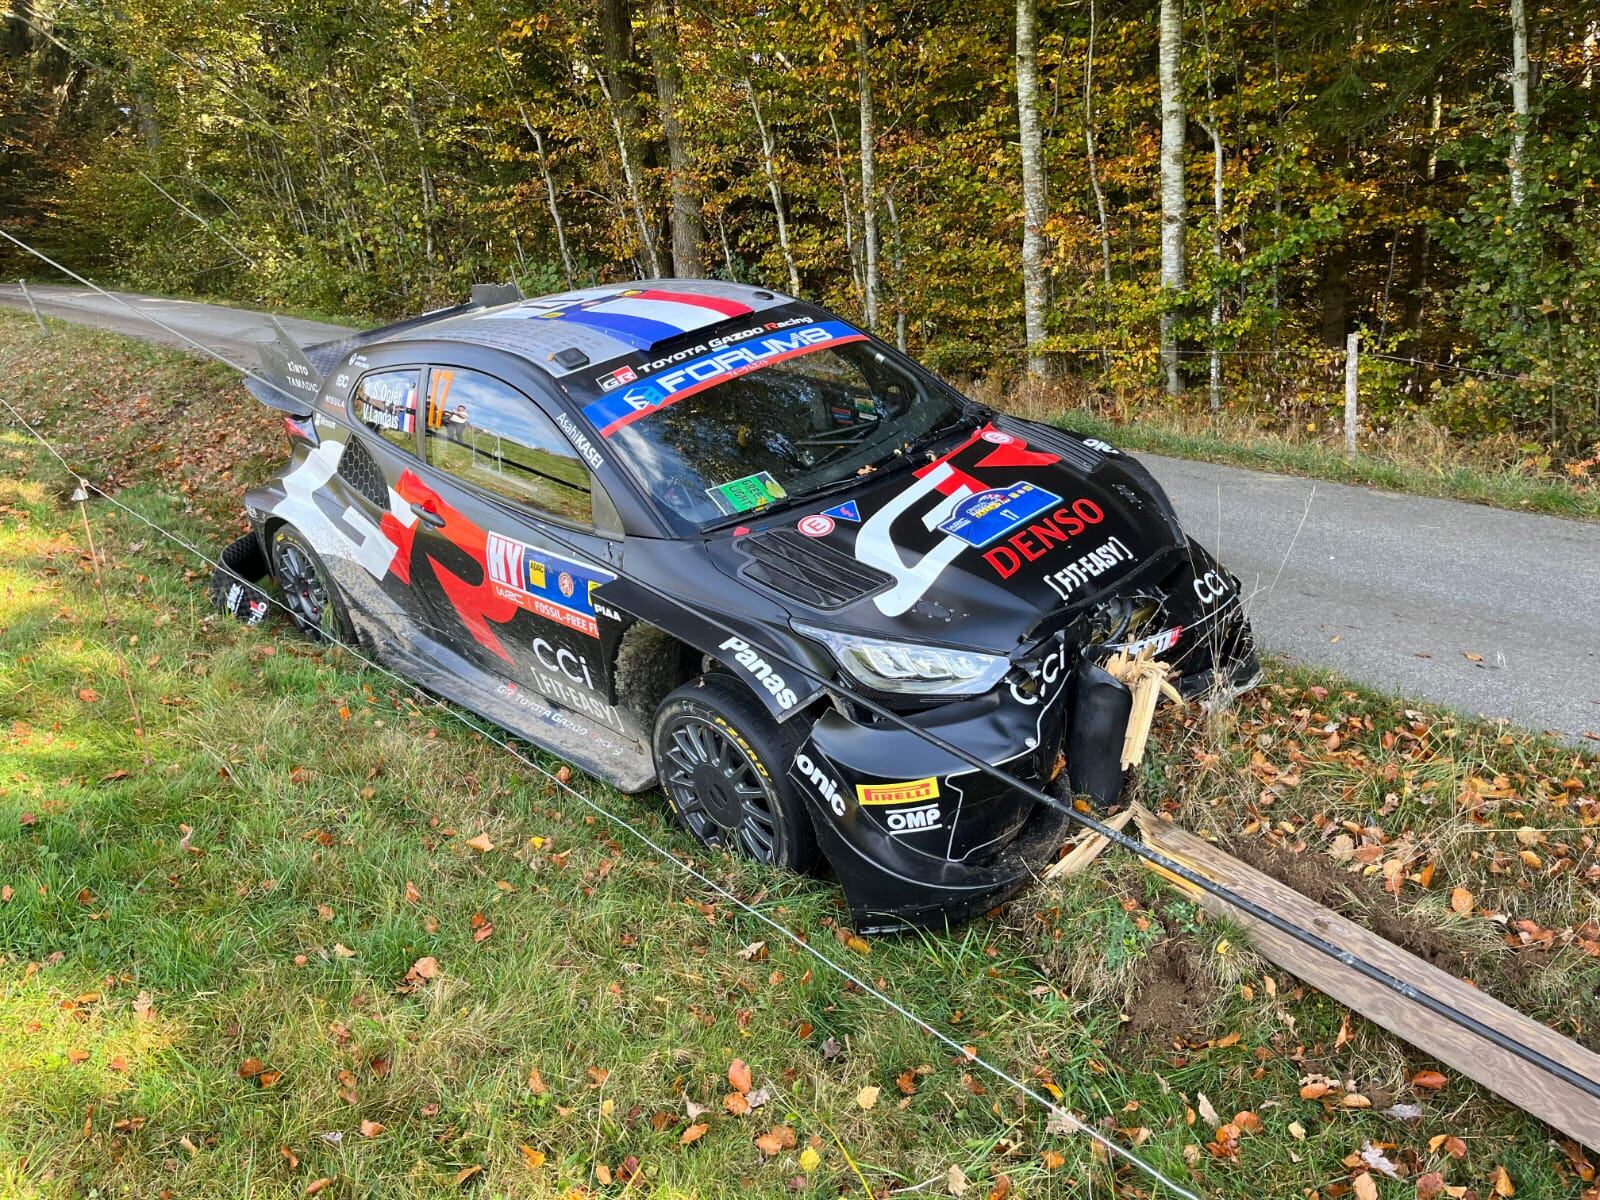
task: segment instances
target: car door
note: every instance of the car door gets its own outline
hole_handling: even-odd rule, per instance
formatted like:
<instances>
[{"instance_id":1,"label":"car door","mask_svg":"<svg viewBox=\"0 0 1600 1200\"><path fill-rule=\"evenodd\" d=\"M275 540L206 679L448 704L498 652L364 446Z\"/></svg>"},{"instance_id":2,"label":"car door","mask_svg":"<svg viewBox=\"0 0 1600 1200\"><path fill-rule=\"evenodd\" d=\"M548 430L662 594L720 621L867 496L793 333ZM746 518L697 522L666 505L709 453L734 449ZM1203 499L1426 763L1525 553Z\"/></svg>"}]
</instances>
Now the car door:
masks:
<instances>
[{"instance_id":1,"label":"car door","mask_svg":"<svg viewBox=\"0 0 1600 1200\"><path fill-rule=\"evenodd\" d=\"M525 393L485 370L435 363L425 381L422 462L412 478L403 479L401 493L417 516L416 586L433 606L436 627L450 632L449 648L515 690L528 687L551 703L631 734L626 718L616 710L611 666L625 622L604 600L601 589L614 580L620 534L613 506L585 463L545 411Z\"/></svg>"},{"instance_id":2,"label":"car door","mask_svg":"<svg viewBox=\"0 0 1600 1200\"><path fill-rule=\"evenodd\" d=\"M341 575L340 582L354 596L363 612L383 622L398 639L407 629L430 624L433 610L410 584L412 515L395 506L394 494L402 479L420 465L419 404L426 368L403 351L356 354L339 372L336 386L347 389L347 424L318 423L330 444L343 437L331 476L325 481L340 528L354 544L353 562L356 568Z\"/></svg>"}]
</instances>

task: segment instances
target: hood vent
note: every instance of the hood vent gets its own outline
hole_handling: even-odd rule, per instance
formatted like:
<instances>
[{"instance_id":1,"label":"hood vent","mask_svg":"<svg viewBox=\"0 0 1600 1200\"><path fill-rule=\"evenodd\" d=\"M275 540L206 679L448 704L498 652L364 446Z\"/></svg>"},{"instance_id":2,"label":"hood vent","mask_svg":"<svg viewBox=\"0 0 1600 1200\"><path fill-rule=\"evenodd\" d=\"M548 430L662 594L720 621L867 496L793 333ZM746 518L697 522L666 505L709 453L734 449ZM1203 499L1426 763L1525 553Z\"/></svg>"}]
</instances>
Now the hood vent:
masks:
<instances>
[{"instance_id":1,"label":"hood vent","mask_svg":"<svg viewBox=\"0 0 1600 1200\"><path fill-rule=\"evenodd\" d=\"M876 594L893 585L893 577L813 538L807 538L786 527L748 535L735 540L736 549L749 560L740 569L741 576L777 594L819 610L835 610Z\"/></svg>"}]
</instances>

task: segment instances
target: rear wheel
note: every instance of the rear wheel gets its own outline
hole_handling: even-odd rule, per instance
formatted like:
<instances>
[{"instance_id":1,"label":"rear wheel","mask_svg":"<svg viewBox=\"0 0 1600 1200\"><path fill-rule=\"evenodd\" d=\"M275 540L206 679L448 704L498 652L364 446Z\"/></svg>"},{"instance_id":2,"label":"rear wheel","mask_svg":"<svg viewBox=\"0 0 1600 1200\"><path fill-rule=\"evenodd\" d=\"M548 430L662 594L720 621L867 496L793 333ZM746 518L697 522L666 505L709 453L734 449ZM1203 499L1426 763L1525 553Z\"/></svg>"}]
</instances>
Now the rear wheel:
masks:
<instances>
[{"instance_id":1,"label":"rear wheel","mask_svg":"<svg viewBox=\"0 0 1600 1200\"><path fill-rule=\"evenodd\" d=\"M817 860L817 844L808 811L786 773L802 740L799 730L776 722L742 684L724 675L708 674L670 693L657 711L653 739L656 764L662 787L679 819L703 844L732 849L756 861L799 871L808 870Z\"/></svg>"},{"instance_id":2,"label":"rear wheel","mask_svg":"<svg viewBox=\"0 0 1600 1200\"><path fill-rule=\"evenodd\" d=\"M313 641L353 642L353 633L342 599L326 567L302 533L292 525L285 524L274 530L270 542L270 560L272 573L282 593L283 602L298 630Z\"/></svg>"}]
</instances>

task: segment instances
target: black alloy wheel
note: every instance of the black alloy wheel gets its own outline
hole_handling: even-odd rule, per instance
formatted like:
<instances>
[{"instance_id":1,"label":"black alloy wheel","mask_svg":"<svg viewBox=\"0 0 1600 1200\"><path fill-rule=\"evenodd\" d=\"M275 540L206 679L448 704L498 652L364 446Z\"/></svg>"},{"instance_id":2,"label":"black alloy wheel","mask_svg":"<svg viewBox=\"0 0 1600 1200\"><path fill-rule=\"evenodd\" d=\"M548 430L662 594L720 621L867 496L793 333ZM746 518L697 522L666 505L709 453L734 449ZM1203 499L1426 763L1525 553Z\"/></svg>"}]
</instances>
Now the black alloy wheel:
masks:
<instances>
[{"instance_id":1,"label":"black alloy wheel","mask_svg":"<svg viewBox=\"0 0 1600 1200\"><path fill-rule=\"evenodd\" d=\"M728 676L712 673L671 692L658 710L653 738L659 780L679 820L699 840L709 846L732 849L760 863L806 871L817 859L817 847L809 813L786 773L801 739L794 730L778 725L743 684Z\"/></svg>"},{"instance_id":2,"label":"black alloy wheel","mask_svg":"<svg viewBox=\"0 0 1600 1200\"><path fill-rule=\"evenodd\" d=\"M273 532L271 543L271 562L272 574L282 593L282 600L298 630L314 641L351 642L351 631L342 601L320 557L312 550L303 534L292 525L283 525Z\"/></svg>"}]
</instances>

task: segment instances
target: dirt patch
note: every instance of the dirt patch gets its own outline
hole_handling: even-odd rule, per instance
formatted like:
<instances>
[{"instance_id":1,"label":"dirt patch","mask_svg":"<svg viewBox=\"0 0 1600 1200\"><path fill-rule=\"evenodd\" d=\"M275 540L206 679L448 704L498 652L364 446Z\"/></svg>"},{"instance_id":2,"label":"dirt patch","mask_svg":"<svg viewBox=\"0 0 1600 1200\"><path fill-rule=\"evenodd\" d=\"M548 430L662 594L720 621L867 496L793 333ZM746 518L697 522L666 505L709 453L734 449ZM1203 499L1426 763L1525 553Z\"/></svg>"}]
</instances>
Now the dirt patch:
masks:
<instances>
[{"instance_id":1,"label":"dirt patch","mask_svg":"<svg viewBox=\"0 0 1600 1200\"><path fill-rule=\"evenodd\" d=\"M1186 936L1171 937L1154 945L1135 970L1124 1022L1116 1037L1118 1048L1134 1056L1164 1052L1191 1041L1193 1034L1210 1023L1210 1011L1222 992L1216 980L1204 969L1196 945Z\"/></svg>"},{"instance_id":2,"label":"dirt patch","mask_svg":"<svg viewBox=\"0 0 1600 1200\"><path fill-rule=\"evenodd\" d=\"M1394 901L1370 881L1349 873L1328 856L1309 851L1295 855L1265 841L1249 840L1226 845L1227 852L1320 904L1340 913L1433 966L1456 976L1472 976L1472 967L1467 950L1440 930L1394 911Z\"/></svg>"}]
</instances>

